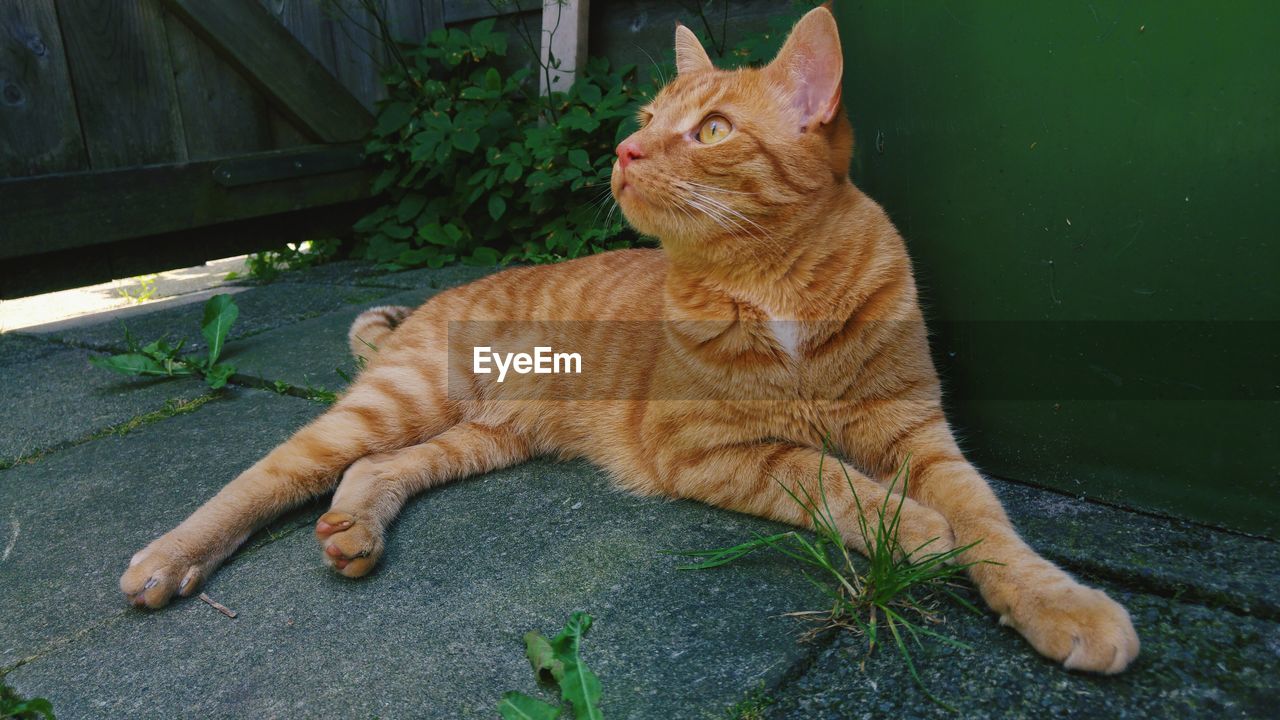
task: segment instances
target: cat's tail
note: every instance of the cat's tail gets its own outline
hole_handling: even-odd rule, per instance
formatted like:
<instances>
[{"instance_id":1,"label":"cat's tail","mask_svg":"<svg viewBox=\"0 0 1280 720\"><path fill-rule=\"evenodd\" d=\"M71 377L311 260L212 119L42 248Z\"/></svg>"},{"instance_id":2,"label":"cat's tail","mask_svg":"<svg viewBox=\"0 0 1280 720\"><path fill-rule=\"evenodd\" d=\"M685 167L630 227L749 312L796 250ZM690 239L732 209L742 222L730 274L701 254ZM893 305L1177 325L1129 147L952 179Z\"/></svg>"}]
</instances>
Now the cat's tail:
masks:
<instances>
[{"instance_id":1,"label":"cat's tail","mask_svg":"<svg viewBox=\"0 0 1280 720\"><path fill-rule=\"evenodd\" d=\"M370 309L360 314L354 321L349 331L348 338L352 354L367 361L372 359L373 354L377 352L379 345L413 312L414 308L403 306L378 306Z\"/></svg>"}]
</instances>

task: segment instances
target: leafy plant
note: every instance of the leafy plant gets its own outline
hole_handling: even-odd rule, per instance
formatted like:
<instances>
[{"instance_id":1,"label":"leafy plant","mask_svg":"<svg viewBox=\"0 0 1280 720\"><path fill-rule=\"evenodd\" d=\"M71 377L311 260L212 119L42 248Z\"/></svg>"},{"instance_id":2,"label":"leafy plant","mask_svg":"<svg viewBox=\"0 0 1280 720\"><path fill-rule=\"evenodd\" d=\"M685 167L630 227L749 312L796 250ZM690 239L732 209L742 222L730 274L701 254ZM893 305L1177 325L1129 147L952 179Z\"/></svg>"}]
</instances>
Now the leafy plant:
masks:
<instances>
[{"instance_id":1,"label":"leafy plant","mask_svg":"<svg viewBox=\"0 0 1280 720\"><path fill-rule=\"evenodd\" d=\"M179 356L185 340L173 345L163 338L140 346L126 328L125 334L128 353L107 357L96 356L89 359L95 366L126 375L168 377L200 375L213 390L223 387L236 369L233 364L217 362L222 352L227 335L240 312L229 294L221 294L211 298L205 303L201 330L208 347L206 356L193 355Z\"/></svg>"},{"instance_id":2,"label":"leafy plant","mask_svg":"<svg viewBox=\"0 0 1280 720\"><path fill-rule=\"evenodd\" d=\"M134 303L139 304L151 299L157 291L156 283L157 275L155 274L139 276L133 279L137 281L137 288L127 287L121 287L117 289L117 294L122 298Z\"/></svg>"},{"instance_id":3,"label":"leafy plant","mask_svg":"<svg viewBox=\"0 0 1280 720\"><path fill-rule=\"evenodd\" d=\"M34 698L27 700L23 700L8 686L0 682L0 718L20 720L36 720L41 717L47 720L55 720L51 702L44 698Z\"/></svg>"},{"instance_id":4,"label":"leafy plant","mask_svg":"<svg viewBox=\"0 0 1280 720\"><path fill-rule=\"evenodd\" d=\"M422 46L398 53L403 62L385 74L389 97L380 110L367 152L385 165L371 189L387 195L389 202L358 222L354 228L364 236L363 255L390 269L424 265L434 267L455 261L484 265L515 260L543 261L574 257L630 244L636 237L624 228L621 219L581 193L595 193L597 202L607 202L613 148L629 131L639 97L632 83L632 66L612 70L605 59L590 59L570 89L539 96L529 68L503 72L509 40L489 19L475 24L468 32L457 28L435 30Z\"/></svg>"},{"instance_id":5,"label":"leafy plant","mask_svg":"<svg viewBox=\"0 0 1280 720\"><path fill-rule=\"evenodd\" d=\"M916 685L931 700L945 708L953 709L926 688L913 663L907 639L920 645L925 637L964 649L969 646L923 626L938 621L935 601L937 592L944 594L974 613L981 611L951 590L950 584L976 562L958 562L958 557L975 547L980 541L942 552L928 552L936 537L911 550L903 547L897 537L909 479L909 459L889 483L888 492L902 488L896 505L888 501L874 511L874 520L869 523L846 467L840 464L858 512L859 532L868 551L865 569L850 551L828 505L821 461L816 499L803 485L782 489L805 511L813 528L813 541L797 530L760 537L732 547L674 553L704 559L696 564L681 566L681 570L708 569L728 564L760 549L772 549L818 572L819 580L805 572L805 576L833 600L828 610L795 612L792 616L820 621L824 624L815 630L846 629L867 637L869 653L875 650L881 639L881 628L886 628Z\"/></svg>"},{"instance_id":6,"label":"leafy plant","mask_svg":"<svg viewBox=\"0 0 1280 720\"><path fill-rule=\"evenodd\" d=\"M337 254L341 242L336 239L323 239L325 240L307 241L296 244L290 243L279 249L265 251L248 255L246 259L246 271L244 275L237 272L228 273L226 280L235 280L245 276L266 283L274 282L284 271L308 268L328 261Z\"/></svg>"},{"instance_id":7,"label":"leafy plant","mask_svg":"<svg viewBox=\"0 0 1280 720\"><path fill-rule=\"evenodd\" d=\"M577 720L602 720L603 716L599 707L602 691L600 681L580 657L580 645L582 637L592 624L591 615L575 611L562 631L549 641L537 631L531 631L524 636L527 657L540 682L559 686L561 701L570 704ZM560 716L562 708L518 692L506 692L498 705L498 711L504 720L550 720Z\"/></svg>"}]
</instances>

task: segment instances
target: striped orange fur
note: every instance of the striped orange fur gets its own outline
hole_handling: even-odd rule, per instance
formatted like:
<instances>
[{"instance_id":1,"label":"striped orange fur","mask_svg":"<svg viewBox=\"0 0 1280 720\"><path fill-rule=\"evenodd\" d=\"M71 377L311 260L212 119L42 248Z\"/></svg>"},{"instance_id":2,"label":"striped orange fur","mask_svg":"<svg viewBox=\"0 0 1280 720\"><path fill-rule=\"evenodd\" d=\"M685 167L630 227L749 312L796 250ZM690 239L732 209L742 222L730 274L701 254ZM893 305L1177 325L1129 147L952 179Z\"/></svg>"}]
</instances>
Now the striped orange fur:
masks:
<instances>
[{"instance_id":1,"label":"striped orange fur","mask_svg":"<svg viewBox=\"0 0 1280 720\"><path fill-rule=\"evenodd\" d=\"M344 576L363 576L379 561L385 529L409 497L432 486L542 455L589 458L631 492L701 500L718 506L801 525L807 518L782 487L817 489L824 437L843 460L823 464L830 506L850 542L858 544L858 503L843 480L847 471L865 514L896 500L883 485L909 457L911 482L902 512L902 545L910 550L933 538L937 551L980 540L973 558L998 562L973 566L971 575L989 606L1038 650L1069 668L1112 673L1127 667L1140 647L1125 608L1044 560L1019 538L987 483L963 457L946 422L908 256L902 240L881 208L849 182L852 131L840 102L841 56L834 19L821 7L800 20L773 64L760 69L716 70L690 30L677 28L678 75L642 112L642 128L619 146L612 182L615 197L632 225L661 240L662 250L623 250L555 265L511 269L435 296L419 309L375 308L355 320L351 349L369 362L355 383L333 408L250 468L176 528L135 555L120 587L139 606L160 607L175 594L189 595L253 530L292 505L336 488L331 508L315 526L325 560ZM580 351L590 371L580 376L522 375L503 382L471 372L454 348L508 344Z\"/></svg>"}]
</instances>

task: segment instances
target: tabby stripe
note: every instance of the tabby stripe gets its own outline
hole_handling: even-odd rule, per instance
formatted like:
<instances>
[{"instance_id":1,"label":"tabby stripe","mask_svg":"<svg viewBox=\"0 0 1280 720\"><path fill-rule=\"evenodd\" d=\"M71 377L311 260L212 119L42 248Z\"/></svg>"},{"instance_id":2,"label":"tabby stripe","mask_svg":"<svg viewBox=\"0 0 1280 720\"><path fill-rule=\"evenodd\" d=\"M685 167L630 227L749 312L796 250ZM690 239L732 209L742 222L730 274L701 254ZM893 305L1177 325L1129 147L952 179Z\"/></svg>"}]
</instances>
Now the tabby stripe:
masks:
<instances>
[{"instance_id":1,"label":"tabby stripe","mask_svg":"<svg viewBox=\"0 0 1280 720\"><path fill-rule=\"evenodd\" d=\"M891 449L898 449L903 442L913 437L924 428L945 420L944 414L940 408L935 408L933 411L905 426L898 429L888 442L884 443L884 447Z\"/></svg>"},{"instance_id":2,"label":"tabby stripe","mask_svg":"<svg viewBox=\"0 0 1280 720\"><path fill-rule=\"evenodd\" d=\"M790 176L781 160L773 153L758 139L749 133L743 131L744 135L752 140L758 153L768 160L776 175L795 193L802 196L812 193L812 188L797 184Z\"/></svg>"},{"instance_id":3,"label":"tabby stripe","mask_svg":"<svg viewBox=\"0 0 1280 720\"><path fill-rule=\"evenodd\" d=\"M356 416L363 422L366 430L371 434L380 439L388 435L388 423L381 408L358 405L347 405L337 409L343 412Z\"/></svg>"},{"instance_id":4,"label":"tabby stripe","mask_svg":"<svg viewBox=\"0 0 1280 720\"><path fill-rule=\"evenodd\" d=\"M871 318L879 314L880 305L898 296L904 279L900 276L885 282L870 293L864 301L847 316L841 328L808 353L810 358L818 358L845 344L860 325L877 322Z\"/></svg>"}]
</instances>

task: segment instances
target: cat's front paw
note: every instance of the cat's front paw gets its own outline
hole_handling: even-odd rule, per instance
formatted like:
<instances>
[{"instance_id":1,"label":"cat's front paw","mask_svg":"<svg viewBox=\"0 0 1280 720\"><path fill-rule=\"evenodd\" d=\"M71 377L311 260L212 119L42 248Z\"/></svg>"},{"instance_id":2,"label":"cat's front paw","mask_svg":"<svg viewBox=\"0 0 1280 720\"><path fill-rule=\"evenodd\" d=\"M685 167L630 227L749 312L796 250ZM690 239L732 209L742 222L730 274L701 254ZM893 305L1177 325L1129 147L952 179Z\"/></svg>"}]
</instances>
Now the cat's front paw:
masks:
<instances>
[{"instance_id":1,"label":"cat's front paw","mask_svg":"<svg viewBox=\"0 0 1280 720\"><path fill-rule=\"evenodd\" d=\"M1100 590L1084 586L1065 576L1043 584L1029 583L1020 589L1009 610L1001 615L1000 623L1016 628L1041 654L1063 664L1066 669L1109 674L1121 672L1134 660L1140 650L1140 643L1127 610Z\"/></svg>"},{"instance_id":2,"label":"cat's front paw","mask_svg":"<svg viewBox=\"0 0 1280 720\"><path fill-rule=\"evenodd\" d=\"M120 579L120 588L133 606L155 609L165 606L175 593L184 597L191 595L217 566L221 558L217 548L179 536L173 531L159 538L133 556L127 569Z\"/></svg>"},{"instance_id":3,"label":"cat's front paw","mask_svg":"<svg viewBox=\"0 0 1280 720\"><path fill-rule=\"evenodd\" d=\"M345 576L351 578L362 577L373 569L381 556L384 546L382 532L354 515L340 511L329 511L317 521L315 533L322 546L325 562Z\"/></svg>"}]
</instances>

